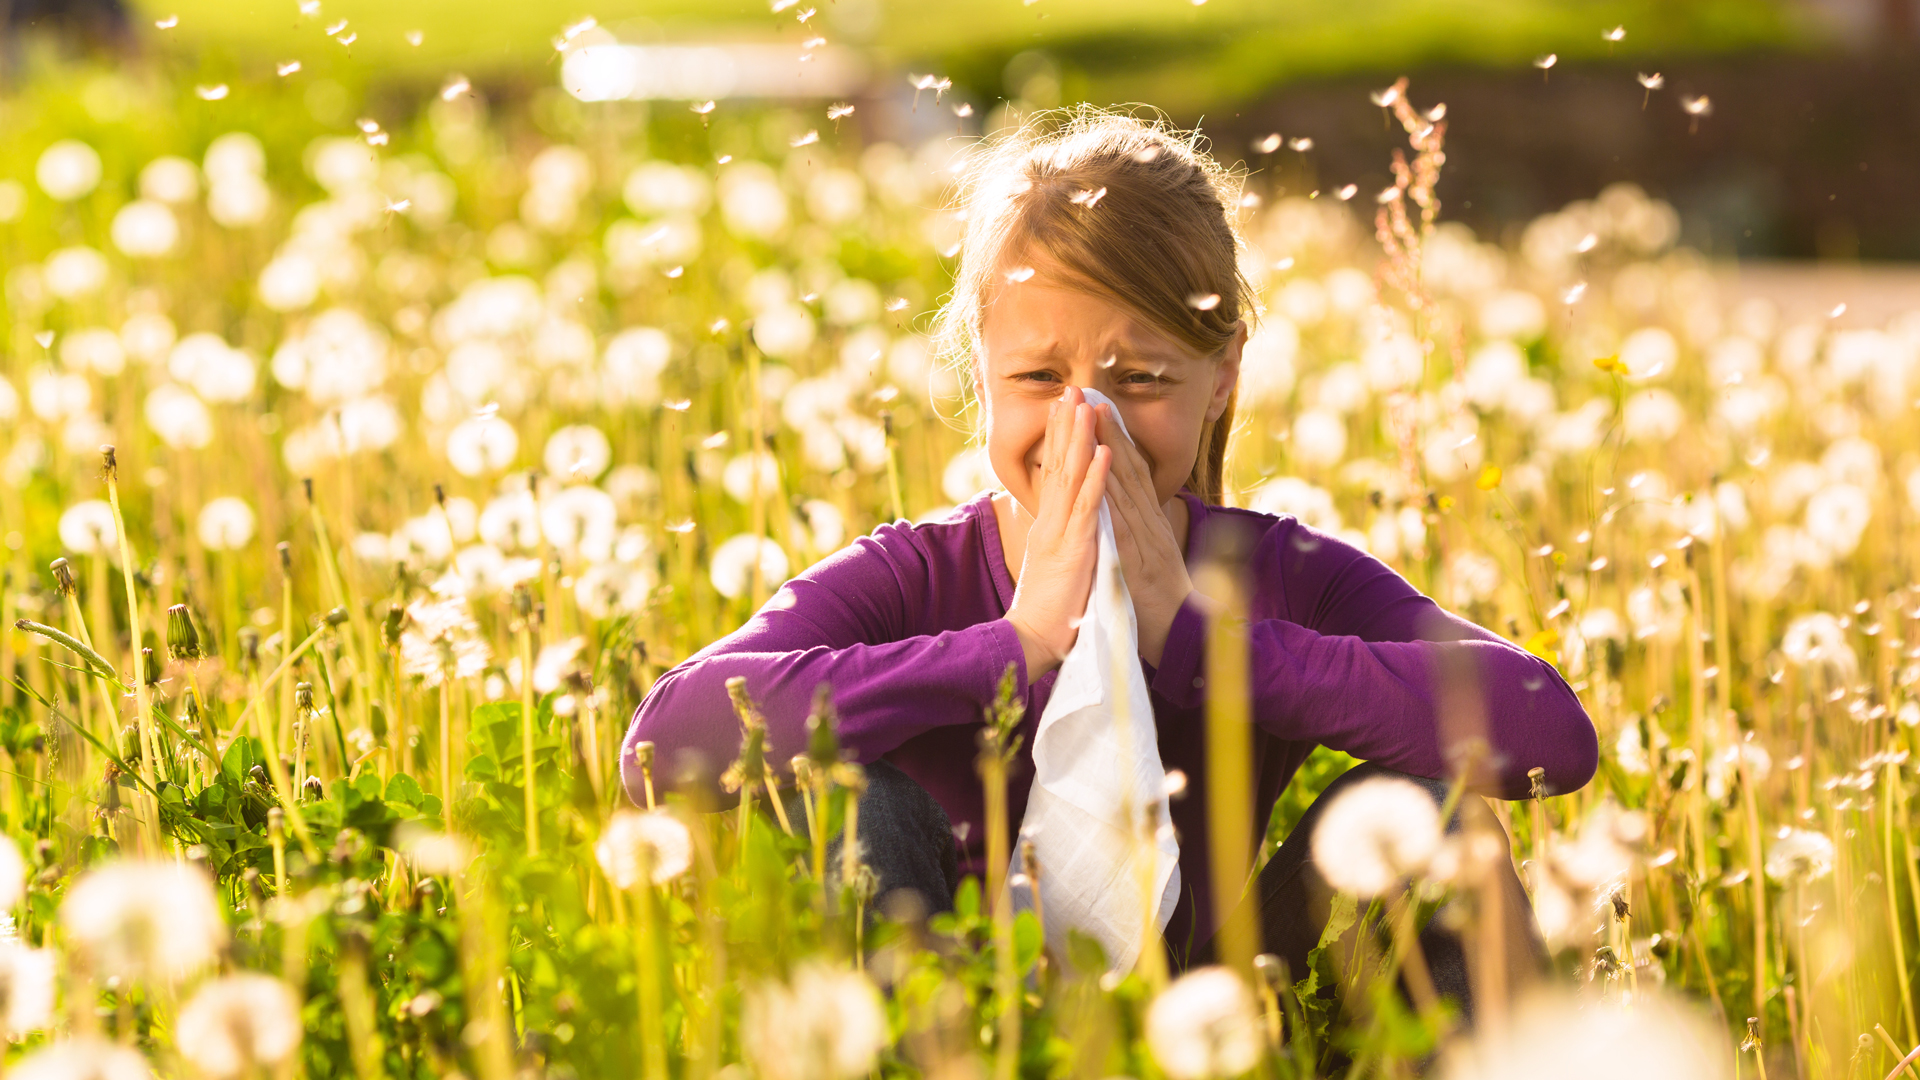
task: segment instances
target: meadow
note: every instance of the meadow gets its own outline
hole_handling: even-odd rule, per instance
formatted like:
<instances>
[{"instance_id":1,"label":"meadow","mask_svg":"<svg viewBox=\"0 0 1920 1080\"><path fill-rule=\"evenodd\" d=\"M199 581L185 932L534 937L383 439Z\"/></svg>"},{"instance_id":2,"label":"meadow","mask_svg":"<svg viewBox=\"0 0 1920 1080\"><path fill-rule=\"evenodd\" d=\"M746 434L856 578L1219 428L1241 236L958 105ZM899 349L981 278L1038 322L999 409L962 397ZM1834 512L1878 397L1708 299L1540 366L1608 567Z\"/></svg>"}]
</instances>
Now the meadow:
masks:
<instances>
[{"instance_id":1,"label":"meadow","mask_svg":"<svg viewBox=\"0 0 1920 1080\"><path fill-rule=\"evenodd\" d=\"M20 1076L829 1078L1407 1076L1437 1056L1449 1076L1888 1076L1920 1041L1913 982L1920 932L1911 775L1920 685L1920 308L1883 326L1722 300L1670 207L1625 184L1531 222L1505 247L1450 224L1434 199L1445 121L1413 84L1378 96L1411 140L1400 184L1275 190L1255 171L1238 206L1262 311L1242 380L1226 497L1356 542L1445 604L1558 664L1597 724L1603 762L1588 787L1497 806L1557 968L1540 995L1509 1005L1494 987L1471 1038L1448 1007L1394 995L1412 911L1476 888L1471 837L1412 853L1367 826L1391 886L1353 890L1351 949L1322 949L1311 973L1282 973L1250 956L1179 979L1043 953L1036 917L1011 914L999 880L966 886L951 916L865 919L871 881L793 834L745 694L738 808L716 813L697 781L644 758L644 808L622 789L619 736L654 677L743 621L785 579L883 522L934 516L994 482L969 440L967 398L926 337L960 234L945 201L966 140L865 144L820 108L581 105L553 92L498 109L461 78L413 109L325 92L352 126L316 119L310 84L171 82L153 73L74 69L11 91L0 171L5 307L0 372L0 753L0 899L12 916L0 953L6 1068ZM807 819L838 828L861 781L820 705L802 782ZM1347 758L1322 750L1276 809L1263 856ZM1218 153L1312 178L1312 149L1278 137ZM986 740L980 767L1004 779L1005 741Z\"/></svg>"}]
</instances>

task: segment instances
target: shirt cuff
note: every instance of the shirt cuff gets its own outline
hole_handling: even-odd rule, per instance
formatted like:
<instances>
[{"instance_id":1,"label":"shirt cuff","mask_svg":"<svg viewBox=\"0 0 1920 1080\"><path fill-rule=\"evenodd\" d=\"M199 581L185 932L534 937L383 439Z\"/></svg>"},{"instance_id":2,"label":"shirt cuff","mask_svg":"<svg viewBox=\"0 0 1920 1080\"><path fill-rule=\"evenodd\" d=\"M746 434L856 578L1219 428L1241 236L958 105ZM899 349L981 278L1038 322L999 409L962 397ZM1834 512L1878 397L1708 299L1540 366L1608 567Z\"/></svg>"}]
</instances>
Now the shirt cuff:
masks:
<instances>
[{"instance_id":1,"label":"shirt cuff","mask_svg":"<svg viewBox=\"0 0 1920 1080\"><path fill-rule=\"evenodd\" d=\"M1183 709L1197 708L1205 700L1203 666L1206 629L1206 618L1190 597L1178 609L1170 625L1160 664L1154 673L1150 689L1171 703Z\"/></svg>"},{"instance_id":2,"label":"shirt cuff","mask_svg":"<svg viewBox=\"0 0 1920 1080\"><path fill-rule=\"evenodd\" d=\"M1011 661L1015 671L1014 699L1018 701L1025 701L1029 686L1024 649L1018 637L1018 632L1008 620L1002 618L985 624L985 634L992 647L990 651L991 668L985 701L989 706L996 698L1000 679Z\"/></svg>"}]
</instances>

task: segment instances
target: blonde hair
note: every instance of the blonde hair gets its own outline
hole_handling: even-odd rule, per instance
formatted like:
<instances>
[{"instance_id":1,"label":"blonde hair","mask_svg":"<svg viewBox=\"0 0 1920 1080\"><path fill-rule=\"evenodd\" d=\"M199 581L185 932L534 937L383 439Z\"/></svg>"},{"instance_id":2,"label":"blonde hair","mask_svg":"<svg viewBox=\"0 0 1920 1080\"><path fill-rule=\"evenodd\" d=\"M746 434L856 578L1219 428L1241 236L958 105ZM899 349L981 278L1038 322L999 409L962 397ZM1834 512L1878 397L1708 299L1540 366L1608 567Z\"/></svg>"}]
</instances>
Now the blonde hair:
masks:
<instances>
[{"instance_id":1,"label":"blonde hair","mask_svg":"<svg viewBox=\"0 0 1920 1080\"><path fill-rule=\"evenodd\" d=\"M1233 340L1240 319L1251 318L1252 289L1238 268L1244 244L1233 219L1242 175L1224 168L1208 154L1198 133L1176 131L1158 114L1148 118L1086 106L1038 114L1013 131L991 137L978 146L960 177L959 202L966 229L954 288L936 318L933 336L941 360L955 371L967 407L974 408L975 367L981 350L981 323L1003 260L1037 247L1058 262L1075 282L1124 306L1151 326L1204 357L1216 357ZM1209 503L1220 503L1226 446L1234 417L1237 389L1220 417L1204 425L1187 488Z\"/></svg>"}]
</instances>

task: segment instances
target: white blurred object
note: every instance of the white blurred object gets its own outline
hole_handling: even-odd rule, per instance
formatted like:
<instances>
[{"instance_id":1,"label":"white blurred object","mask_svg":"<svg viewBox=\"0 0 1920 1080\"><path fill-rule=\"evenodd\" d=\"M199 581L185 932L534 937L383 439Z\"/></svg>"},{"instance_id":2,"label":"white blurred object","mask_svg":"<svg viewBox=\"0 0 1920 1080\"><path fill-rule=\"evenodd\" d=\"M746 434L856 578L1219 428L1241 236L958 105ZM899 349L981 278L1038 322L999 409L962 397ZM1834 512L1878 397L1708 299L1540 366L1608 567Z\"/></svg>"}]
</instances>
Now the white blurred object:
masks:
<instances>
[{"instance_id":1,"label":"white blurred object","mask_svg":"<svg viewBox=\"0 0 1920 1080\"><path fill-rule=\"evenodd\" d=\"M1156 927L1164 929L1179 894L1178 848L1163 797L1168 777L1159 756L1153 712L1138 657L1138 630L1131 598L1122 575L1110 510L1102 501L1094 583L1079 632L1058 673L1051 696L1033 737L1034 776L1020 835L1032 838L1041 867L1039 888L1048 936L1055 950L1064 950L1069 929L1086 933L1101 942L1114 972L1130 970L1141 952L1144 920L1133 862L1147 830L1151 828ZM1100 391L1083 391L1089 404L1108 404L1118 422L1120 413ZM1016 894L1016 905L1031 906L1030 895ZM1022 870L1017 853L1011 873Z\"/></svg>"},{"instance_id":2,"label":"white blurred object","mask_svg":"<svg viewBox=\"0 0 1920 1080\"><path fill-rule=\"evenodd\" d=\"M830 45L803 53L790 45L771 43L719 43L703 45L634 45L608 41L585 44L568 50L561 67L560 84L569 94L582 101L663 99L697 101L738 97L793 98L845 97L865 87L869 65L856 49Z\"/></svg>"}]
</instances>

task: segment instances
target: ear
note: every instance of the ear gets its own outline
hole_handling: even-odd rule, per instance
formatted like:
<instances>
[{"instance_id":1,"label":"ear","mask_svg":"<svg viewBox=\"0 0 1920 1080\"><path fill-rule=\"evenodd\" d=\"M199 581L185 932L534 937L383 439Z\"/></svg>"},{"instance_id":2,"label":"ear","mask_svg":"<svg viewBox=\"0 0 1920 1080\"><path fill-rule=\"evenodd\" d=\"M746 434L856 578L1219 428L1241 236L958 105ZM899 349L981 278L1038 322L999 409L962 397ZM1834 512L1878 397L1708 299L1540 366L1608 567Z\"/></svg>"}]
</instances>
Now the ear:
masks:
<instances>
[{"instance_id":1,"label":"ear","mask_svg":"<svg viewBox=\"0 0 1920 1080\"><path fill-rule=\"evenodd\" d=\"M1237 386L1243 352L1249 333L1249 328L1245 319L1236 321L1234 335L1224 347L1216 367L1213 386L1206 414L1207 421L1211 422L1219 419L1226 409L1228 401Z\"/></svg>"}]
</instances>

